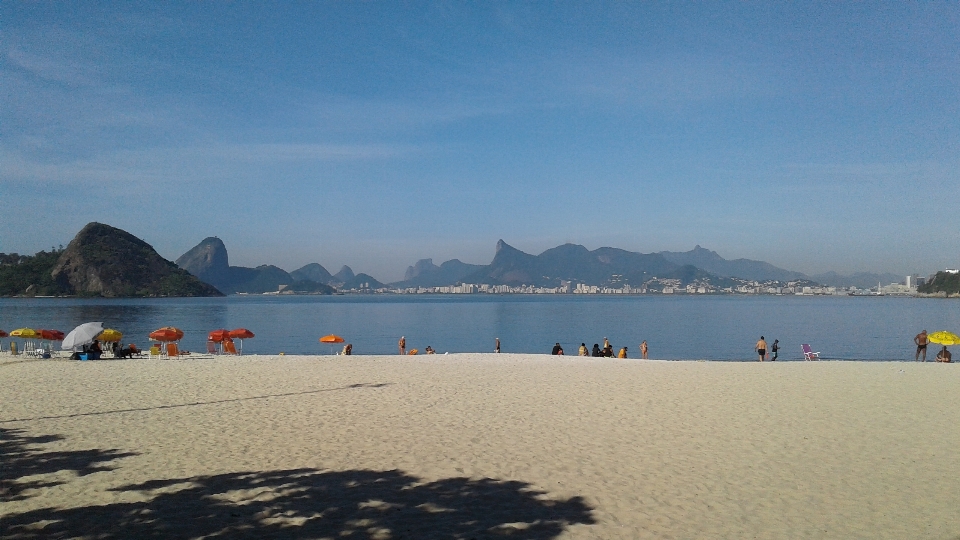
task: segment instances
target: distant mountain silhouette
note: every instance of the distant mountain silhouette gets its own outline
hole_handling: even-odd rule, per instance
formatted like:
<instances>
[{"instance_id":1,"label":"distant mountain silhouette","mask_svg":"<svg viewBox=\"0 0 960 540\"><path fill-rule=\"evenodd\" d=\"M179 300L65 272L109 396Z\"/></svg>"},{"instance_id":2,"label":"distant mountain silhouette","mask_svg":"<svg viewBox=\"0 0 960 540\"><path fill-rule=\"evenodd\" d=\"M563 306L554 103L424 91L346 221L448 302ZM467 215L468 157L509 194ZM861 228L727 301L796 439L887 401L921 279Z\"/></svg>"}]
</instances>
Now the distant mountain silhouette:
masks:
<instances>
[{"instance_id":1,"label":"distant mountain silhouette","mask_svg":"<svg viewBox=\"0 0 960 540\"><path fill-rule=\"evenodd\" d=\"M309 280L293 276L280 268L272 265L262 265L256 268L229 266L227 250L222 241L215 237L208 237L177 259L176 264L181 268L207 283L211 284L224 293L235 293L239 292L256 294L277 291L281 285L288 285ZM306 290L332 293L333 289L320 282L321 287L313 287L301 282L298 290Z\"/></svg>"},{"instance_id":2,"label":"distant mountain silhouette","mask_svg":"<svg viewBox=\"0 0 960 540\"><path fill-rule=\"evenodd\" d=\"M591 251L581 245L567 244L547 250L536 256L525 253L499 240L497 244L495 257L490 264L463 278L463 282L489 284L555 286L562 280L593 285L599 285L617 283L638 286L652 277L673 278L686 282L700 277L709 278L709 274L693 267L672 263L659 254L644 254L606 247Z\"/></svg>"},{"instance_id":3,"label":"distant mountain silhouette","mask_svg":"<svg viewBox=\"0 0 960 540\"><path fill-rule=\"evenodd\" d=\"M802 273L783 269L765 262L747 259L726 260L714 251L708 250L698 245L693 250L686 252L672 252L664 251L660 253L664 258L674 263L683 265L688 264L722 277L733 277L750 280L764 281L771 280L785 281L810 279Z\"/></svg>"},{"instance_id":4,"label":"distant mountain silhouette","mask_svg":"<svg viewBox=\"0 0 960 540\"><path fill-rule=\"evenodd\" d=\"M348 280L340 284L339 288L344 290L359 289L376 289L385 287L385 285L368 274L362 273L355 275Z\"/></svg>"},{"instance_id":5,"label":"distant mountain silhouette","mask_svg":"<svg viewBox=\"0 0 960 540\"><path fill-rule=\"evenodd\" d=\"M289 273L295 280L306 281L312 281L318 283L327 284L331 280L332 276L323 266L318 263L311 263Z\"/></svg>"},{"instance_id":6,"label":"distant mountain silhouette","mask_svg":"<svg viewBox=\"0 0 960 540\"><path fill-rule=\"evenodd\" d=\"M344 265L338 272L331 277L330 283L333 284L340 285L348 283L356 277L352 269L348 266Z\"/></svg>"},{"instance_id":7,"label":"distant mountain silhouette","mask_svg":"<svg viewBox=\"0 0 960 540\"><path fill-rule=\"evenodd\" d=\"M432 259L422 259L413 266L408 267L403 281L391 284L396 287L433 287L451 285L460 282L469 275L480 269L484 266L464 263L457 259L447 261L438 266L434 265Z\"/></svg>"}]
</instances>

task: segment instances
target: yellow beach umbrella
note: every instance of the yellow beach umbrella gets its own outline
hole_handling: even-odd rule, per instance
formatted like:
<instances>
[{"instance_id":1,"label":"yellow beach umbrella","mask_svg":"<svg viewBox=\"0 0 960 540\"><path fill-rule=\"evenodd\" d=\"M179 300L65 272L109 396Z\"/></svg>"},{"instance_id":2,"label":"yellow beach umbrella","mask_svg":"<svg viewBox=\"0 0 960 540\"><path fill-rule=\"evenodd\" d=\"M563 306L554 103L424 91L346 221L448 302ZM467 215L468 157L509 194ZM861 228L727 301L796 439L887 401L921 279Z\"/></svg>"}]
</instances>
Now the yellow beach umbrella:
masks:
<instances>
[{"instance_id":1,"label":"yellow beach umbrella","mask_svg":"<svg viewBox=\"0 0 960 540\"><path fill-rule=\"evenodd\" d=\"M28 328L22 328L11 331L9 336L13 336L23 338L39 338L40 334L36 330Z\"/></svg>"},{"instance_id":2,"label":"yellow beach umbrella","mask_svg":"<svg viewBox=\"0 0 960 540\"><path fill-rule=\"evenodd\" d=\"M944 345L960 345L960 337L956 334L946 331L937 331L928 335L928 340L933 343Z\"/></svg>"},{"instance_id":3,"label":"yellow beach umbrella","mask_svg":"<svg viewBox=\"0 0 960 540\"><path fill-rule=\"evenodd\" d=\"M123 338L123 334L117 330L113 329L105 329L99 336L99 340L105 342L118 342Z\"/></svg>"}]
</instances>

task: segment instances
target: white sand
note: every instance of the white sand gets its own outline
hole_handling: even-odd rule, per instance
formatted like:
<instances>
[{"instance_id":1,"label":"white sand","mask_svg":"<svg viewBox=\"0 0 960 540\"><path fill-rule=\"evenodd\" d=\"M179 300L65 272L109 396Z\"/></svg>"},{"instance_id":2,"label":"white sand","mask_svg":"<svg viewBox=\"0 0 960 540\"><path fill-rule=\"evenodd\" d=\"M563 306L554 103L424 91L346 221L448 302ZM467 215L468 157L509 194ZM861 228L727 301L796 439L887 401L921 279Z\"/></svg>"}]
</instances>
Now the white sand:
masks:
<instances>
[{"instance_id":1,"label":"white sand","mask_svg":"<svg viewBox=\"0 0 960 540\"><path fill-rule=\"evenodd\" d=\"M960 366L929 363L806 362L748 363L642 361L532 355L459 354L438 356L268 357L80 362L0 360L0 429L5 430L1 537L79 536L83 531L111 538L158 528L175 537L287 536L372 538L481 537L513 531L518 537L561 538L959 538L960 531ZM101 463L113 469L92 472L82 466L94 450L136 454ZM266 482L213 475L311 468ZM165 478L179 481L159 489L110 490ZM17 447L20 437L62 436ZM515 485L483 483L482 479L521 482ZM214 513L197 510L215 499ZM41 487L21 490L30 481Z\"/></svg>"}]
</instances>

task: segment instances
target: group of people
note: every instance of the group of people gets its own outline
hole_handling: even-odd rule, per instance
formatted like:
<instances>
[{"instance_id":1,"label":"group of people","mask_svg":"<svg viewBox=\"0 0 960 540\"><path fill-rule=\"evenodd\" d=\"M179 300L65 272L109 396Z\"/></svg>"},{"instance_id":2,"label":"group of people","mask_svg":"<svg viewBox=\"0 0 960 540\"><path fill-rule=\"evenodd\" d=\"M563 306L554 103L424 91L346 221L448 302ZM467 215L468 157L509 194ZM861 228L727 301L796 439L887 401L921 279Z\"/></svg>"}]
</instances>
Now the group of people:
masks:
<instances>
[{"instance_id":1,"label":"group of people","mask_svg":"<svg viewBox=\"0 0 960 540\"><path fill-rule=\"evenodd\" d=\"M915 361L920 361L921 356L922 354L922 361L926 363L926 356L927 346L930 342L926 330L922 330L914 339L914 341L917 346L915 357ZM952 362L952 353L948 350L946 345L943 345L941 350L937 353L936 360L937 362L950 363Z\"/></svg>"},{"instance_id":2,"label":"group of people","mask_svg":"<svg viewBox=\"0 0 960 540\"><path fill-rule=\"evenodd\" d=\"M617 354L614 354L613 347L605 336L603 348L596 342L593 346L592 351L588 349L585 343L581 343L578 352L578 356L607 357L628 358L628 347L622 347ZM641 358L648 359L648 346L645 340L639 346L641 354ZM564 355L563 349L559 342L556 342L551 352L552 355Z\"/></svg>"},{"instance_id":3,"label":"group of people","mask_svg":"<svg viewBox=\"0 0 960 540\"><path fill-rule=\"evenodd\" d=\"M759 361L762 362L767 358L767 343L762 335L754 347L759 356ZM770 348L770 352L772 353L771 361L776 361L778 357L779 347L779 340L775 339Z\"/></svg>"}]
</instances>

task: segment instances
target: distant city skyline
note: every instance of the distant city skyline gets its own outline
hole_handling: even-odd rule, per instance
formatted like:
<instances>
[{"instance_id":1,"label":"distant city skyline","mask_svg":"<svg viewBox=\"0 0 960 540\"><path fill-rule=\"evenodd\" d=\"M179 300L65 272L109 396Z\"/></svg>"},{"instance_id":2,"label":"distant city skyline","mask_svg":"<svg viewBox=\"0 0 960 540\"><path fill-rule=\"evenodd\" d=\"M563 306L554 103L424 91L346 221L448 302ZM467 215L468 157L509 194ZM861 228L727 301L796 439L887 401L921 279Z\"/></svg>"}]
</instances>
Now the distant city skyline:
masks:
<instances>
[{"instance_id":1,"label":"distant city skyline","mask_svg":"<svg viewBox=\"0 0 960 540\"><path fill-rule=\"evenodd\" d=\"M4 94L0 120L0 252L32 253L68 241L90 220L117 226L152 244L164 258L175 259L209 235L224 240L234 266L276 265L289 271L317 261L334 273L343 265L391 283L420 258L489 264L498 238L531 255L567 242L641 252L688 251L698 244L728 259L750 258L808 274L868 272L924 275L960 264L960 7L957 3L812 5L563 3L417 4L364 3L250 4L187 3L131 4L0 3L0 84Z\"/></svg>"}]
</instances>

